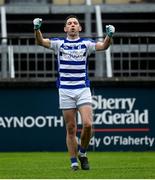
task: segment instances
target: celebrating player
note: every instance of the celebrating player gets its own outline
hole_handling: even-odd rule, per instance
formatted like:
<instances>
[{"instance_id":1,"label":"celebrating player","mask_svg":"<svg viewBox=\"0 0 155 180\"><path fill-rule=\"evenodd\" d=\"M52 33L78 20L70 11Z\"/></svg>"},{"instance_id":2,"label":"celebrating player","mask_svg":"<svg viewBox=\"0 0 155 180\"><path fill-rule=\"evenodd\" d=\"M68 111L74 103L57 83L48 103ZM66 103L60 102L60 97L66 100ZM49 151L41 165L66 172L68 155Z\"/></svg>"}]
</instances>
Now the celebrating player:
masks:
<instances>
[{"instance_id":1,"label":"celebrating player","mask_svg":"<svg viewBox=\"0 0 155 180\"><path fill-rule=\"evenodd\" d=\"M86 151L88 147L91 136L92 130L92 107L91 103L92 101L91 96L90 85L87 72L87 66L88 62L87 58L90 54L100 50L105 50L109 47L111 43L111 39L115 31L114 26L110 25L106 25L106 32L107 34L105 38L102 42L96 42L92 40L85 38L80 38L79 34L82 29L78 17L71 15L66 18L64 28L64 32L66 32L67 37L63 38L53 38L49 39L47 38L43 38L40 28L43 20L39 18L33 19L35 38L37 44L47 48L53 49L57 56L58 66L58 71L59 75L58 77L57 84L59 91L59 105L62 110L64 119L66 124L66 133L67 131L66 140L67 146L70 156L71 163L71 167L74 171L79 169L78 162L78 158L81 164L81 168L84 170L89 170L90 168ZM81 142L78 150L78 144L76 134L77 131L76 116L78 110L80 114L82 121Z\"/></svg>"}]
</instances>

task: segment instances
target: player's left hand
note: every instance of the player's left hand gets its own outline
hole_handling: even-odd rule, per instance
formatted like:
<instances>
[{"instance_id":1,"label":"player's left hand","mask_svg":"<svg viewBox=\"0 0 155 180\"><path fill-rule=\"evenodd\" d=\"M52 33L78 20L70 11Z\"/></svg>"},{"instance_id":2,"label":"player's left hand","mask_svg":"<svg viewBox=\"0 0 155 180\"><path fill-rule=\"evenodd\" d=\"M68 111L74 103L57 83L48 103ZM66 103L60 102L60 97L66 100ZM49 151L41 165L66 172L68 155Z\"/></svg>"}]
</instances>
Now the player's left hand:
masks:
<instances>
[{"instance_id":1,"label":"player's left hand","mask_svg":"<svg viewBox=\"0 0 155 180\"><path fill-rule=\"evenodd\" d=\"M107 35L111 38L115 32L115 27L112 25L106 25L106 31Z\"/></svg>"}]
</instances>

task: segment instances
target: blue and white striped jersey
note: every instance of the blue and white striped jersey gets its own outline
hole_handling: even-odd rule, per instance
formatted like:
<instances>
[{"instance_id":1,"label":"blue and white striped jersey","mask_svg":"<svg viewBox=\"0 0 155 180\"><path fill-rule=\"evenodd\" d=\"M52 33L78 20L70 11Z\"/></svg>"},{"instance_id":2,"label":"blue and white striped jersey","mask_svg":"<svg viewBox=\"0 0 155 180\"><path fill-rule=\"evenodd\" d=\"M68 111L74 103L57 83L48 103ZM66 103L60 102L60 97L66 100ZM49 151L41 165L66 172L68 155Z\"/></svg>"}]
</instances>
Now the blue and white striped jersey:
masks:
<instances>
[{"instance_id":1,"label":"blue and white striped jersey","mask_svg":"<svg viewBox=\"0 0 155 180\"><path fill-rule=\"evenodd\" d=\"M51 41L51 47L54 51L57 56L58 66L58 70L59 76L57 82L58 88L71 89L76 89L80 88L89 87L90 85L88 77L87 69L88 61L87 63L87 58L91 53L95 52L95 44L96 44L93 40L82 38L77 39L75 40L71 40L64 38L52 38Z\"/></svg>"}]
</instances>

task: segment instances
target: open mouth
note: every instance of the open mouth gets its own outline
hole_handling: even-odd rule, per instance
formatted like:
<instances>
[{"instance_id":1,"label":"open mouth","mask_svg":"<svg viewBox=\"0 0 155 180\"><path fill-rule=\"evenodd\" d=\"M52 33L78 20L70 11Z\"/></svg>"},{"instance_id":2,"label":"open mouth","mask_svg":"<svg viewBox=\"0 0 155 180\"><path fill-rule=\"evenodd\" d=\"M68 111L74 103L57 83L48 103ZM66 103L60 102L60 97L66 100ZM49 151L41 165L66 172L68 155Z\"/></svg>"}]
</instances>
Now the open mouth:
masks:
<instances>
[{"instance_id":1,"label":"open mouth","mask_svg":"<svg viewBox=\"0 0 155 180\"><path fill-rule=\"evenodd\" d=\"M71 28L71 31L74 32L75 30L75 28Z\"/></svg>"}]
</instances>

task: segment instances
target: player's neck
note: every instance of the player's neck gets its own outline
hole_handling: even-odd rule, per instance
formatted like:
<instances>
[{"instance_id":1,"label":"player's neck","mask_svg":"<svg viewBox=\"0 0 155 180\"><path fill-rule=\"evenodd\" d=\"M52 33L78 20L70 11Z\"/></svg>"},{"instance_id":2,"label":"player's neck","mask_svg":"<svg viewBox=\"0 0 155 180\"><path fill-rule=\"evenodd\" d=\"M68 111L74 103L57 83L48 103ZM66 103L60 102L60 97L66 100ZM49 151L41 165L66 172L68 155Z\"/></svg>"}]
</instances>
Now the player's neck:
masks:
<instances>
[{"instance_id":1,"label":"player's neck","mask_svg":"<svg viewBox=\"0 0 155 180\"><path fill-rule=\"evenodd\" d=\"M76 41L80 39L80 37L74 38L67 37L66 39L69 41Z\"/></svg>"},{"instance_id":2,"label":"player's neck","mask_svg":"<svg viewBox=\"0 0 155 180\"><path fill-rule=\"evenodd\" d=\"M67 39L70 40L77 40L81 38L78 36L69 36L68 34Z\"/></svg>"}]
</instances>

